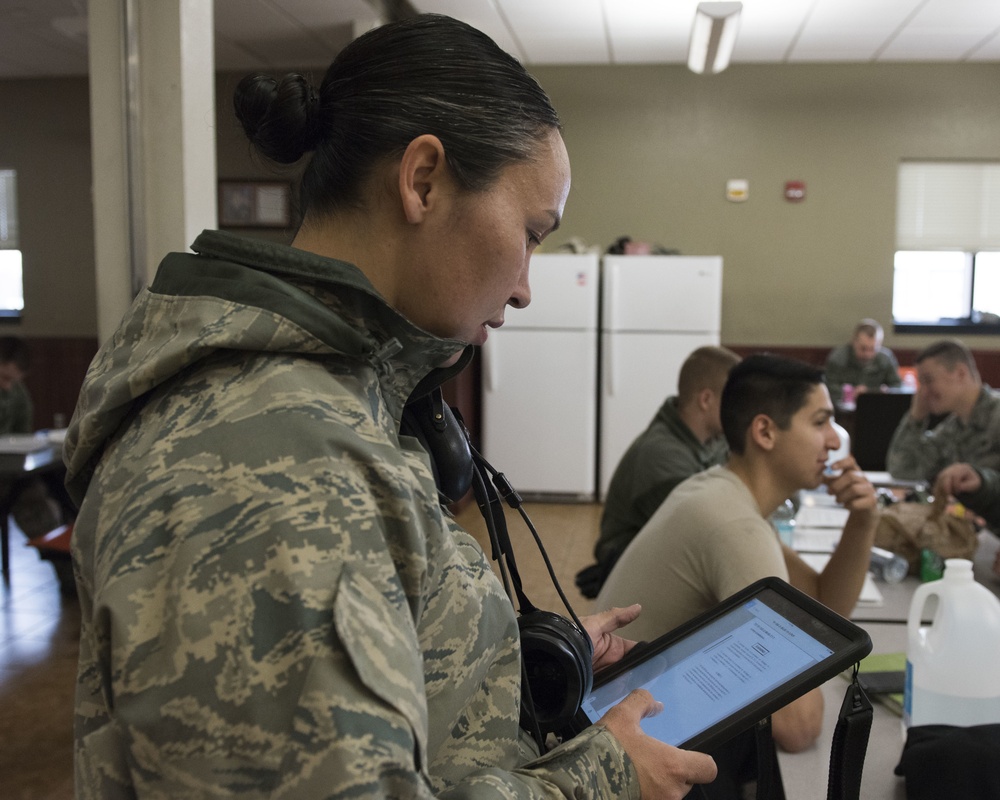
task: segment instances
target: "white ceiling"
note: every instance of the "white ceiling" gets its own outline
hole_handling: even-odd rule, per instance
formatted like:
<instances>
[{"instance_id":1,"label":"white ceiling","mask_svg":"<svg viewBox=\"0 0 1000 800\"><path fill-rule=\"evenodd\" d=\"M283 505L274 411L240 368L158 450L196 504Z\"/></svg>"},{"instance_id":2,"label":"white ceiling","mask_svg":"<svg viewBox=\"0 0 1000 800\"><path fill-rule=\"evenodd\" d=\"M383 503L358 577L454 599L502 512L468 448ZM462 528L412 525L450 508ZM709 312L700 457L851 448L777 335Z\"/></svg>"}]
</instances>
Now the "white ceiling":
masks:
<instances>
[{"instance_id":1,"label":"white ceiling","mask_svg":"<svg viewBox=\"0 0 1000 800\"><path fill-rule=\"evenodd\" d=\"M742 0L744 9L732 63L883 62L1000 62L1000 0ZM447 13L479 27L526 64L684 63L690 29L698 0L409 0L417 10ZM217 67L224 70L277 69L291 67L323 68L356 31L374 25L378 16L367 0L215 0ZM87 69L86 34L86 0L0 0L0 78L85 74Z\"/></svg>"}]
</instances>

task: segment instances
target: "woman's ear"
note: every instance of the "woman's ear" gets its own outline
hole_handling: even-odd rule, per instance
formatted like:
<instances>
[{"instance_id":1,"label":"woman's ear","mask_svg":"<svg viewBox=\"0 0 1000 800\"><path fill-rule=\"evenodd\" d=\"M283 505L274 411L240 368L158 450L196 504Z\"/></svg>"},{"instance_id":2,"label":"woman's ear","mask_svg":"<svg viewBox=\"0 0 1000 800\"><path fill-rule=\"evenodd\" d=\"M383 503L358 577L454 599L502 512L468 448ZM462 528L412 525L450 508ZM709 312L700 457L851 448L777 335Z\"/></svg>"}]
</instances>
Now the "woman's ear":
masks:
<instances>
[{"instance_id":1,"label":"woman's ear","mask_svg":"<svg viewBox=\"0 0 1000 800\"><path fill-rule=\"evenodd\" d=\"M444 183L450 179L443 145L437 137L429 134L424 134L411 141L404 152L400 162L398 185L403 212L407 223L416 224L423 221L428 213L432 211L443 193Z\"/></svg>"}]
</instances>

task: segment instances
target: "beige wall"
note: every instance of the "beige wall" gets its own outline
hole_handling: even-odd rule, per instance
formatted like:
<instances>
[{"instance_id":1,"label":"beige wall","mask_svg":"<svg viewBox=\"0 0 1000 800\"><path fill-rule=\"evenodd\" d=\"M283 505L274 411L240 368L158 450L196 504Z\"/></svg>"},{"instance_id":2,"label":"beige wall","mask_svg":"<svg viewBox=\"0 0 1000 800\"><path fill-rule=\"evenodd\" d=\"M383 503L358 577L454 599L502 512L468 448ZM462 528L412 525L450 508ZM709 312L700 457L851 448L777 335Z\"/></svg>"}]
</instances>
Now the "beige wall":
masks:
<instances>
[{"instance_id":1,"label":"beige wall","mask_svg":"<svg viewBox=\"0 0 1000 800\"><path fill-rule=\"evenodd\" d=\"M20 235L23 254L25 308L22 321L0 325L0 333L39 337L96 336L96 309L88 84L85 78L0 81L0 167L17 169Z\"/></svg>"},{"instance_id":2,"label":"beige wall","mask_svg":"<svg viewBox=\"0 0 1000 800\"><path fill-rule=\"evenodd\" d=\"M532 71L550 94L563 119L574 181L562 229L554 243L574 235L605 247L621 235L656 242L688 254L723 254L725 261L722 341L729 343L823 345L845 340L854 321L866 315L890 322L897 163L904 158L1000 158L1000 65L939 65L733 66L717 76L697 76L680 66L625 66L605 68L539 68ZM739 204L725 201L724 188L729 177L750 180L749 201ZM785 180L805 180L807 200L793 205L782 198ZM917 348L932 339L927 336L894 336L889 330L887 344ZM1000 347L1000 337L975 337L973 348Z\"/></svg>"},{"instance_id":3,"label":"beige wall","mask_svg":"<svg viewBox=\"0 0 1000 800\"><path fill-rule=\"evenodd\" d=\"M694 254L720 253L726 258L722 341L734 344L830 345L844 340L854 321L864 315L890 322L896 164L903 158L1000 158L1000 64L966 65L734 66L718 76L696 76L679 66L551 67L533 69L561 113L573 168L573 186L563 227L550 241L555 245L573 235L604 247L623 234ZM28 309L20 328L34 336L95 335L89 133L86 81L82 80L0 81L0 166L19 170ZM270 166L254 162L230 110L236 76L222 75L218 83L218 178L275 177ZM728 177L750 180L750 200L740 205L725 201L723 188ZM786 180L805 180L808 198L801 204L786 203L781 194ZM887 344L919 348L933 337L889 333ZM967 338L975 349L1000 349L1000 337ZM268 238L286 239L284 232L267 232Z\"/></svg>"}]
</instances>

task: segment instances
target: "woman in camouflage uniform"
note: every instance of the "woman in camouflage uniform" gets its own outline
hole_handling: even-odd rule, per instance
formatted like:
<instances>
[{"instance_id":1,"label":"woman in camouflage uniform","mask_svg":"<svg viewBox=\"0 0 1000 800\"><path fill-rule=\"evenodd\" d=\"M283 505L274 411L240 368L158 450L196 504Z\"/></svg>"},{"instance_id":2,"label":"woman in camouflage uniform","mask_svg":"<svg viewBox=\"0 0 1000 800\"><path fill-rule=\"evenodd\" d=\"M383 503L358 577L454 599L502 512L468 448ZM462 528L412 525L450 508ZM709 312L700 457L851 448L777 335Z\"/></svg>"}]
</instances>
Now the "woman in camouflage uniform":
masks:
<instances>
[{"instance_id":1,"label":"woman in camouflage uniform","mask_svg":"<svg viewBox=\"0 0 1000 800\"><path fill-rule=\"evenodd\" d=\"M170 254L90 369L65 445L70 488L82 505L73 540L83 619L76 713L78 798L327 797L679 797L716 774L711 758L659 744L642 733L638 721L656 705L639 691L582 734L542 756L519 728L520 652L516 615L478 545L441 509L426 452L398 432L402 407L417 385L440 383L462 368L506 311L529 303L528 259L535 246L558 225L569 186L569 165L555 113L538 85L485 35L445 17L423 16L370 31L337 56L317 93L301 76L244 79L235 103L246 132L264 155L287 164L312 153L302 181L303 222L290 247L213 232L200 235L189 254ZM587 620L598 665L618 659L629 645L611 633L638 613L636 606Z\"/></svg>"}]
</instances>

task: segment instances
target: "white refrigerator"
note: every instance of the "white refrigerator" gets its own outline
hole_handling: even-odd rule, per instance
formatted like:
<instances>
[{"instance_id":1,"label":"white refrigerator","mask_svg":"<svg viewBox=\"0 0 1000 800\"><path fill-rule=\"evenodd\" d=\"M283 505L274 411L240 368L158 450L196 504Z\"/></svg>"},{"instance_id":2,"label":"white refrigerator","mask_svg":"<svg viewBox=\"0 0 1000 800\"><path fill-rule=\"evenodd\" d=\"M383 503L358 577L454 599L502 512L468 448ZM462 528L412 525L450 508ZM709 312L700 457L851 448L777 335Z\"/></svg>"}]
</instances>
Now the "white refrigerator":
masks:
<instances>
[{"instance_id":1,"label":"white refrigerator","mask_svg":"<svg viewBox=\"0 0 1000 800\"><path fill-rule=\"evenodd\" d=\"M507 309L504 326L491 332L482 349L482 451L485 458L510 481L523 497L592 500L596 489L598 301L600 257L596 254L535 254L530 263L531 302L525 309Z\"/></svg>"},{"instance_id":2,"label":"white refrigerator","mask_svg":"<svg viewBox=\"0 0 1000 800\"><path fill-rule=\"evenodd\" d=\"M676 393L679 368L690 352L701 346L720 344L722 261L721 256L605 256L603 260L601 302L601 351L598 496L603 501L614 470L627 447L647 425L666 397Z\"/></svg>"}]
</instances>

